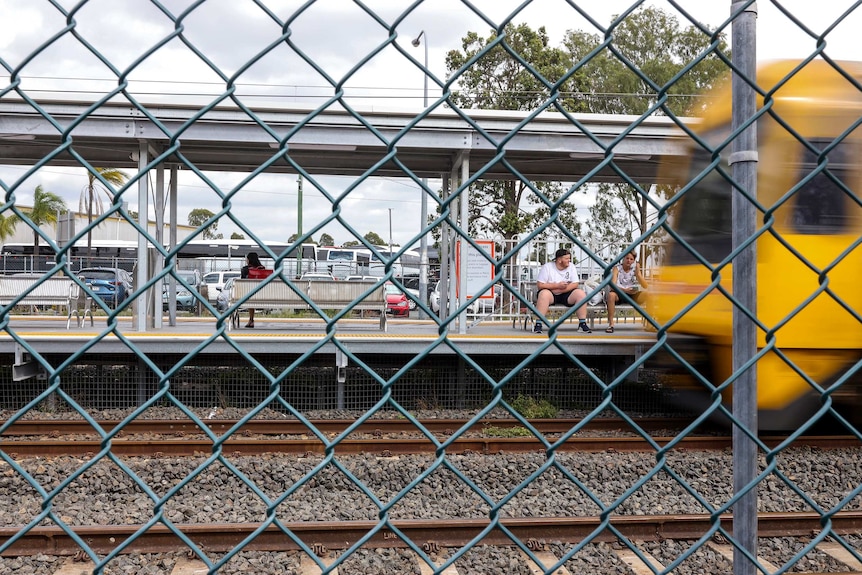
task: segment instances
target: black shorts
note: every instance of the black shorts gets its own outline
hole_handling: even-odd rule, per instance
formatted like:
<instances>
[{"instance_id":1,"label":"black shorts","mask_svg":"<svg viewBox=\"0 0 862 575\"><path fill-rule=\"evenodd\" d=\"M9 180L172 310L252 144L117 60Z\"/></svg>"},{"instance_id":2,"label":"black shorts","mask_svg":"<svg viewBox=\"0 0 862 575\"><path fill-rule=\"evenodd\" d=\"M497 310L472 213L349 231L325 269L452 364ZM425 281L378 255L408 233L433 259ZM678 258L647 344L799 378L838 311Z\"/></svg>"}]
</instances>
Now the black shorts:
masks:
<instances>
[{"instance_id":1,"label":"black shorts","mask_svg":"<svg viewBox=\"0 0 862 575\"><path fill-rule=\"evenodd\" d=\"M559 294L553 294L552 292L553 298L553 305L564 305L570 307L574 305L568 303L568 298L572 292L566 292Z\"/></svg>"}]
</instances>

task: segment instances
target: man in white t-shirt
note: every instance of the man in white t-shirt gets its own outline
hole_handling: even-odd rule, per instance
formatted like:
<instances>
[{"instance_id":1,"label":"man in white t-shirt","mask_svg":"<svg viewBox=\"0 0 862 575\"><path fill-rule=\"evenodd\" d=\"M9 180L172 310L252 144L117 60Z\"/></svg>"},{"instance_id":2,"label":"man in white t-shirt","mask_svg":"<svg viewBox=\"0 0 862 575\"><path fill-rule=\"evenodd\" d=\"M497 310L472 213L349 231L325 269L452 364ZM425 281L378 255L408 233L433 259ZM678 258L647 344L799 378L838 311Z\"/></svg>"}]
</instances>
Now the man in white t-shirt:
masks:
<instances>
[{"instance_id":1,"label":"man in white t-shirt","mask_svg":"<svg viewBox=\"0 0 862 575\"><path fill-rule=\"evenodd\" d=\"M561 248L556 251L554 260L543 265L538 272L536 285L537 293L536 307L541 316L536 321L534 327L534 333L542 333L543 320L551 304L560 304L572 307L586 299L586 294L584 290L579 288L579 276L577 268L571 263L571 255L567 249ZM579 322L578 330L587 333L592 333L586 322L587 306L583 305L576 312Z\"/></svg>"}]
</instances>

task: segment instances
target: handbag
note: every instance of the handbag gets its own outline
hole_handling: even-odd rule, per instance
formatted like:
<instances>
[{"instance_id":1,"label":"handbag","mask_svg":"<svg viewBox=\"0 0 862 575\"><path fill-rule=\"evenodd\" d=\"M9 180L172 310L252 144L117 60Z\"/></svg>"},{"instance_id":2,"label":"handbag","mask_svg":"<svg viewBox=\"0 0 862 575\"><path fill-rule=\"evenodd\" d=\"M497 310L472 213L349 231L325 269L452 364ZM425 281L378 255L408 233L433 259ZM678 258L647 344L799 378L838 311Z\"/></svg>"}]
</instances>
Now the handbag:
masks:
<instances>
[{"instance_id":1,"label":"handbag","mask_svg":"<svg viewBox=\"0 0 862 575\"><path fill-rule=\"evenodd\" d=\"M248 268L248 279L264 279L272 274L274 270L262 268Z\"/></svg>"}]
</instances>

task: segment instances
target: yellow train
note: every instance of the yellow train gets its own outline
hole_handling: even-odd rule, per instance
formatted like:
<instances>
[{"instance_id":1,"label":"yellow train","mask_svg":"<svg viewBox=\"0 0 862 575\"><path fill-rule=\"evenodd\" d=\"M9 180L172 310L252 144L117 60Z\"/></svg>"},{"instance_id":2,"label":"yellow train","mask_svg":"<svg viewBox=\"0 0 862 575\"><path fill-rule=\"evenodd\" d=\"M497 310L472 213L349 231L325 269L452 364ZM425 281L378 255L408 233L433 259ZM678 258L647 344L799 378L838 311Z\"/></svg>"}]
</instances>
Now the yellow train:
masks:
<instances>
[{"instance_id":1,"label":"yellow train","mask_svg":"<svg viewBox=\"0 0 862 575\"><path fill-rule=\"evenodd\" d=\"M767 331L758 329L758 349L764 348L768 331L781 352L768 352L757 364L759 423L761 429L795 429L815 414L825 397L812 383L828 391L833 400L862 408L857 398L862 382L862 156L862 63L838 62L841 72L824 60L813 60L790 77L798 62L774 62L758 68L758 85L767 92L771 111L757 121L758 147L758 227L770 227L757 241L757 316ZM687 186L670 224L685 242L671 242L658 281L654 282L648 311L670 334L673 347L710 382L706 385L678 360L663 353L663 365L670 368L677 398L688 405L708 405L710 388L727 382L732 373L732 301L711 286L714 267L731 253L731 172L728 166L731 102L729 81L719 96L710 99L697 133L710 147L721 151L722 165L708 171L713 152L692 140L690 154L684 160L661 167L666 178L672 176L680 187ZM732 294L732 264L720 269L721 284ZM730 387L722 392L724 405L730 406ZM683 313L702 293L706 296ZM712 264L705 266L695 254Z\"/></svg>"}]
</instances>

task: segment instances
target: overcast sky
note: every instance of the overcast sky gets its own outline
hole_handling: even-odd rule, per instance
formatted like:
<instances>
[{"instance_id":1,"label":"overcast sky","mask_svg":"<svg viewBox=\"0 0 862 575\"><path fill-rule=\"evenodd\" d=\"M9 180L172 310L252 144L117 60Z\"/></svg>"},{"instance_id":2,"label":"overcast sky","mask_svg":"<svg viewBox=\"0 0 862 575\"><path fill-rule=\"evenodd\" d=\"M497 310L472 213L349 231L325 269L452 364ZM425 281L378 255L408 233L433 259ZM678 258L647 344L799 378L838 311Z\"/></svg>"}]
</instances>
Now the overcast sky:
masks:
<instances>
[{"instance_id":1,"label":"overcast sky","mask_svg":"<svg viewBox=\"0 0 862 575\"><path fill-rule=\"evenodd\" d=\"M487 37L493 21L527 22L533 27L545 26L554 46L559 45L567 29L598 31L571 6L577 4L602 26L637 2L629 0L535 0L514 17L512 13L523 0L472 0L472 5L483 11L481 16L459 0L424 0L408 13L408 0L365 0L374 17L350 0L319 0L302 12L296 12L305 2L289 0L208 0L183 19L185 37L209 62L176 39L143 57L175 28L172 20L147 0L90 0L74 15L77 32L122 73L131 68L132 91L142 103L175 102L204 105L224 90L225 82L210 65L231 77L283 34L275 19L290 19L291 41L332 80L340 81L389 38L388 27L397 22L398 45L422 64L425 45L415 48L409 42L424 30L428 42L430 71L439 80L445 79L445 52L459 48L461 38L470 30ZM35 98L54 97L96 99L117 85L117 74L68 33L39 53L37 49L64 28L67 20L48 0L0 0L0 59L22 77L22 88ZM332 93L328 80L283 43L240 73L238 95L247 105L313 106ZM349 101L357 110L422 109L423 73L412 61L391 45L364 63L346 82ZM352 226L363 233L373 230L387 240L390 209L394 242L407 243L418 231L420 194L411 180L373 178L362 184L345 204ZM263 239L284 241L297 230L297 177L293 175L264 175L248 184L234 202L236 216L255 223L256 234ZM758 59L803 58L814 50L817 42L767 1L758 2ZM46 167L22 182L27 167L0 166L0 179L4 188L13 189L20 204L30 205L36 184L61 195L74 210L87 179L83 169ZM830 28L855 1L784 0L780 3L817 35ZM828 52L833 58L859 60L862 6L828 33ZM180 176L178 220L185 224L188 212L199 206L217 212L221 203L212 191L187 171ZM677 0L690 16L714 28L729 16L731 0ZM332 210L328 202L306 183L303 201L303 229L309 230ZM245 174L211 173L206 175L225 190L233 187ZM335 196L352 183L351 178L321 177L320 182ZM177 16L194 3L190 0L161 0L161 5ZM689 20L666 0L648 2L674 14L684 26ZM325 230L339 243L352 239L342 229L331 226ZM217 230L227 237L237 228L225 218ZM428 83L431 103L440 92L433 79ZM81 0L60 0L56 3L70 9ZM10 75L4 71L3 86L8 85Z\"/></svg>"}]
</instances>

